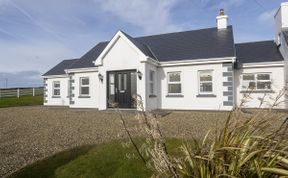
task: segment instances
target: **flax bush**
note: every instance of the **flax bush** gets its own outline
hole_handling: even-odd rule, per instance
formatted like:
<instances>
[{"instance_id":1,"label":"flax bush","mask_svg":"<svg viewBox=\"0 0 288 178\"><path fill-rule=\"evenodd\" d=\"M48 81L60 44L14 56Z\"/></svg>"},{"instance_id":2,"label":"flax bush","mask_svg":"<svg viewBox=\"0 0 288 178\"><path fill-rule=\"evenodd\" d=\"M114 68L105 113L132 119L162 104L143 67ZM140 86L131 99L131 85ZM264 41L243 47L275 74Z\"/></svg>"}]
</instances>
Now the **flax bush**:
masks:
<instances>
[{"instance_id":1,"label":"flax bush","mask_svg":"<svg viewBox=\"0 0 288 178\"><path fill-rule=\"evenodd\" d=\"M286 96L286 90L282 90L271 105L270 109L260 109L248 114L243 111L242 107L250 96L247 94L240 105L231 111L222 129L214 132L208 131L204 138L200 139L193 138L185 140L180 148L182 154L175 156L168 153L166 146L165 141L158 123L158 116L144 111L140 95L137 98L137 106L143 110L137 113L136 119L140 122L137 128L146 133L146 140L144 144L139 146L136 145L130 132L125 123L125 119L121 115L121 119L125 129L138 154L148 168L152 169L154 173L152 177L189 177L202 178L233 177L249 178L258 177L262 178L271 177L288 177L288 118L286 113L273 110L276 106L283 103L282 97ZM264 96L260 101L259 108L264 102ZM282 123L278 125L275 123Z\"/></svg>"}]
</instances>

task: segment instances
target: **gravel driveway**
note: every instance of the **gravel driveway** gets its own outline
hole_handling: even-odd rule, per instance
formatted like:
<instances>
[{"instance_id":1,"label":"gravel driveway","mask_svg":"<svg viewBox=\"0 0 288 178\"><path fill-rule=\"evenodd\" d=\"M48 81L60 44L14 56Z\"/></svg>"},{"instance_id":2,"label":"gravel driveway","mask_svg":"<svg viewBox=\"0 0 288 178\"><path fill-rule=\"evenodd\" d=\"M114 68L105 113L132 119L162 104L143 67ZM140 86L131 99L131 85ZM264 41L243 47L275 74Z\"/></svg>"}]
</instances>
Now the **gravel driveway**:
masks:
<instances>
[{"instance_id":1,"label":"gravel driveway","mask_svg":"<svg viewBox=\"0 0 288 178\"><path fill-rule=\"evenodd\" d=\"M88 144L93 144L126 137L126 135L119 119L119 115L114 111L99 111L92 109L73 109L37 106L32 107L26 107L4 108L0 109L0 177L4 176L22 167L35 161L52 155L57 152L77 146ZM172 137L188 137L192 136L196 137L203 136L209 128L219 125L224 121L228 114L227 112L184 112L177 111L160 113L164 115L160 120L160 124L165 135ZM131 127L136 124L133 119L134 115L134 111L126 111L124 113Z\"/></svg>"}]
</instances>

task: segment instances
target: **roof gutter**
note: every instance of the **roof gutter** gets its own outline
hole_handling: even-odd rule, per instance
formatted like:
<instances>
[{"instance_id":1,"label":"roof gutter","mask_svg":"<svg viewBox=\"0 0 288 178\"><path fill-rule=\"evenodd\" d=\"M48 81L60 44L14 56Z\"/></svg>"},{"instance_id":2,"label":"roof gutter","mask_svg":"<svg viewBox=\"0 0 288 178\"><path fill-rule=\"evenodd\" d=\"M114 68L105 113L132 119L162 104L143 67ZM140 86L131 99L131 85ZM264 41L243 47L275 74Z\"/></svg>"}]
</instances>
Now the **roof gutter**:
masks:
<instances>
[{"instance_id":1,"label":"roof gutter","mask_svg":"<svg viewBox=\"0 0 288 178\"><path fill-rule=\"evenodd\" d=\"M266 62L250 63L244 63L239 67L242 68L257 68L272 67L283 67L284 65L284 61L279 61L277 62Z\"/></svg>"},{"instance_id":2,"label":"roof gutter","mask_svg":"<svg viewBox=\"0 0 288 178\"><path fill-rule=\"evenodd\" d=\"M235 63L236 61L236 57L224 57L220 58L215 58L201 59L185 60L177 61L159 62L159 67L168 67L177 66L194 65L209 64L226 63L226 62Z\"/></svg>"},{"instance_id":3,"label":"roof gutter","mask_svg":"<svg viewBox=\"0 0 288 178\"><path fill-rule=\"evenodd\" d=\"M64 70L67 74L72 73L76 73L91 72L98 72L98 67L91 67L87 68L82 68L68 69Z\"/></svg>"},{"instance_id":4,"label":"roof gutter","mask_svg":"<svg viewBox=\"0 0 288 178\"><path fill-rule=\"evenodd\" d=\"M69 76L66 74L62 74L60 75L47 75L43 76L42 74L41 78L45 79L54 78L65 78Z\"/></svg>"}]
</instances>

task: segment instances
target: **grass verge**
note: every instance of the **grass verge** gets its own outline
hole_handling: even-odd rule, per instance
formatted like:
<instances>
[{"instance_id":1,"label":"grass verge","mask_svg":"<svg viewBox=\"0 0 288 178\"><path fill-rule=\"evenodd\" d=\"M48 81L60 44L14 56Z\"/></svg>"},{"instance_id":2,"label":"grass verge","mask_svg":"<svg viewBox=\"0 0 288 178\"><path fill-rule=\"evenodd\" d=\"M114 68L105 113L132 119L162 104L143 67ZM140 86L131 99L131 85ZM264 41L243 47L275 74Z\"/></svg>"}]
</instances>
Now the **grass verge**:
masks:
<instances>
[{"instance_id":1,"label":"grass verge","mask_svg":"<svg viewBox=\"0 0 288 178\"><path fill-rule=\"evenodd\" d=\"M92 178L97 177L123 177L127 178L132 177L142 178L151 176L152 174L151 170L147 169L143 162L138 157L133 147L122 146L121 141L113 141L113 142L102 144L89 146L85 146L62 152L35 163L26 167L11 175L10 178L58 178L71 178L88 177ZM168 139L167 142L168 151L172 154L179 154L179 149L178 149L182 142L176 139ZM137 140L139 145L142 141Z\"/></svg>"},{"instance_id":2,"label":"grass verge","mask_svg":"<svg viewBox=\"0 0 288 178\"><path fill-rule=\"evenodd\" d=\"M0 108L11 107L21 106L25 106L42 105L43 103L43 97L42 95L40 96L21 96L20 98L8 97L10 98L0 98Z\"/></svg>"}]
</instances>

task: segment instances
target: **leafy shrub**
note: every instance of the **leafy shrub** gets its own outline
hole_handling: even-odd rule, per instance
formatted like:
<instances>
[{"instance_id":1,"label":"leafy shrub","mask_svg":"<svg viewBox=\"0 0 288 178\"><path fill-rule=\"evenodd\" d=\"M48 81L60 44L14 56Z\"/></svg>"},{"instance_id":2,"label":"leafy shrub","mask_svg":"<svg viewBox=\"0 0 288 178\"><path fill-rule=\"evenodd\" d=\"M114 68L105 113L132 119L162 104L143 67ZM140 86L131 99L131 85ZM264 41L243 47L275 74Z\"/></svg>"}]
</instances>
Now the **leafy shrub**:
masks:
<instances>
[{"instance_id":1,"label":"leafy shrub","mask_svg":"<svg viewBox=\"0 0 288 178\"><path fill-rule=\"evenodd\" d=\"M190 177L203 178L226 177L280 177L288 176L288 121L287 114L273 110L273 108L282 102L278 96L270 109L265 109L257 110L250 114L245 113L241 107L245 102L245 100L237 107L232 110L229 115L224 126L220 131L213 133L209 131L203 139L192 139L192 141L184 141L180 149L182 154L176 156L170 155L167 151L166 144L157 120L158 116L150 112L145 112L142 103L141 97L138 95L137 100L138 108L143 109L135 116L139 122L138 130L146 132L146 143L138 147L135 143L122 115L121 120L127 133L137 152L143 161L154 173L153 177ZM286 90L279 95L284 96ZM264 103L262 98L259 106ZM282 123L278 125L275 123Z\"/></svg>"}]
</instances>

